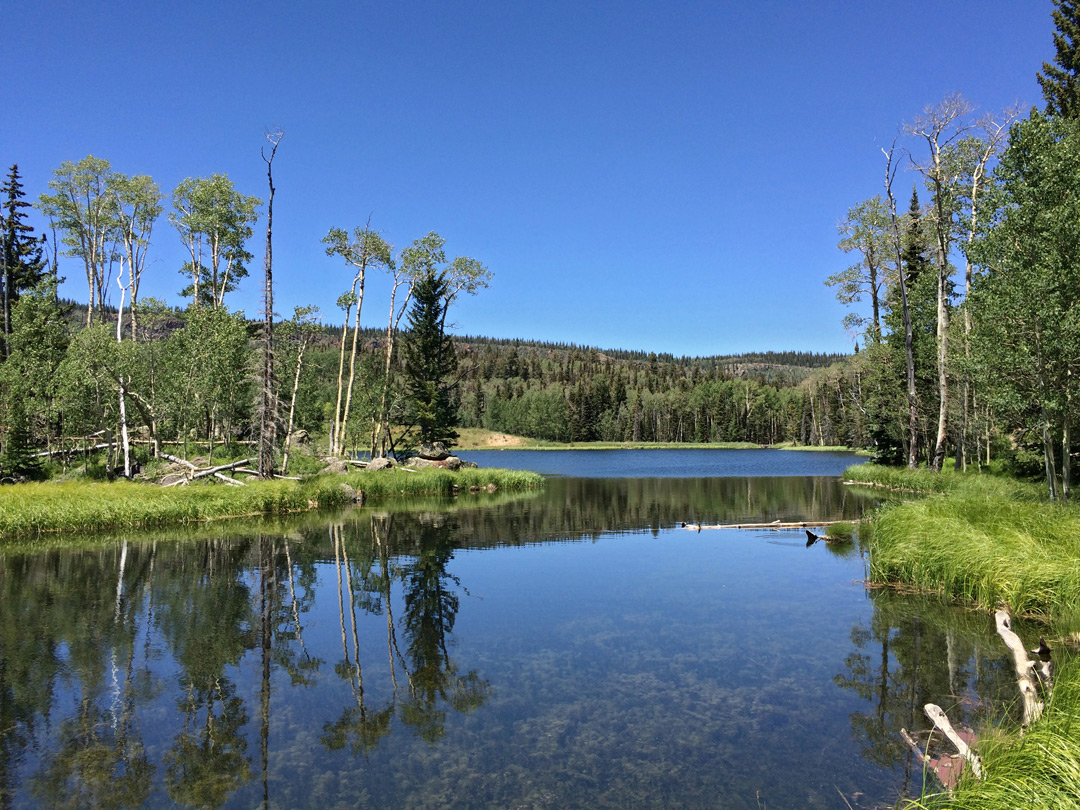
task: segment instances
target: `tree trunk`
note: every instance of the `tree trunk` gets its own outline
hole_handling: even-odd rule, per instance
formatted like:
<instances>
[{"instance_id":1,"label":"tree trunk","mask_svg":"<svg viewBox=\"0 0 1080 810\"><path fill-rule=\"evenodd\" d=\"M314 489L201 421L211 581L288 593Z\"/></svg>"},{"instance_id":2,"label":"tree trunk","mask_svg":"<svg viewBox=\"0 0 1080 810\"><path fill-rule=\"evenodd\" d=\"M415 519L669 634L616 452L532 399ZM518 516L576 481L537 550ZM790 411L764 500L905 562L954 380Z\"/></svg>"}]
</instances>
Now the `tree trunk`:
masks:
<instances>
[{"instance_id":1,"label":"tree trunk","mask_svg":"<svg viewBox=\"0 0 1080 810\"><path fill-rule=\"evenodd\" d=\"M288 418L282 467L282 475L287 474L290 450L290 442L293 429L296 402L300 378L303 356L306 346L302 341L298 352L294 383L290 400L290 406Z\"/></svg>"},{"instance_id":2,"label":"tree trunk","mask_svg":"<svg viewBox=\"0 0 1080 810\"><path fill-rule=\"evenodd\" d=\"M1046 409L1043 405L1041 409L1042 427L1041 431L1044 455L1044 465L1050 501L1057 501L1059 494L1059 484L1054 456L1054 449L1050 419Z\"/></svg>"},{"instance_id":3,"label":"tree trunk","mask_svg":"<svg viewBox=\"0 0 1080 810\"><path fill-rule=\"evenodd\" d=\"M275 435L273 375L273 296L272 273L272 223L275 189L272 177L272 163L283 133L279 130L266 135L272 150L268 158L263 151L263 158L266 163L269 192L265 252L265 261L263 345L263 363L261 385L260 424L258 451L258 470L260 478L271 478L273 474Z\"/></svg>"},{"instance_id":4,"label":"tree trunk","mask_svg":"<svg viewBox=\"0 0 1080 810\"><path fill-rule=\"evenodd\" d=\"M939 257L937 316L937 354L939 397L939 411L936 438L931 467L936 472L941 472L946 448L949 395L947 365L949 316L948 303L948 269L947 257L942 253ZM939 244L939 253L943 248Z\"/></svg>"},{"instance_id":5,"label":"tree trunk","mask_svg":"<svg viewBox=\"0 0 1080 810\"><path fill-rule=\"evenodd\" d=\"M346 311L345 321L342 331L339 359L339 369L337 381L337 395L334 412L333 422L331 426L330 449L330 455L335 456L341 455L342 451L339 441L339 437L341 430L341 422L340 418L344 384L344 369L345 347L349 329L349 317L351 313L351 305Z\"/></svg>"},{"instance_id":6,"label":"tree trunk","mask_svg":"<svg viewBox=\"0 0 1080 810\"><path fill-rule=\"evenodd\" d=\"M350 359L349 374L345 396L345 403L341 418L341 422L339 434L339 455L344 452L345 440L347 429L347 422L351 406L351 401L355 378L355 367L357 351L359 323L364 292L364 280L361 278L355 313L352 340L350 352Z\"/></svg>"},{"instance_id":7,"label":"tree trunk","mask_svg":"<svg viewBox=\"0 0 1080 810\"><path fill-rule=\"evenodd\" d=\"M1067 372L1066 393L1066 405L1062 419L1062 473L1061 492L1063 501L1069 501L1071 492L1071 417L1072 399L1070 386L1071 380L1071 369Z\"/></svg>"}]
</instances>

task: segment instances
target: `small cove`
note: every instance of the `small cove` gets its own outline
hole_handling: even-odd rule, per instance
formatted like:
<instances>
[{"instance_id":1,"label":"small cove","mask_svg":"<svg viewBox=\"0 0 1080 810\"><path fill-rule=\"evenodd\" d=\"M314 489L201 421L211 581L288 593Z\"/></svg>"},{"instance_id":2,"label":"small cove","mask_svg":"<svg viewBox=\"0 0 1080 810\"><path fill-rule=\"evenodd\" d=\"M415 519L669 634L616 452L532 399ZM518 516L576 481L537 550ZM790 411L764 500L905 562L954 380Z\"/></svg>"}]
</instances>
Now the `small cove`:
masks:
<instances>
[{"instance_id":1,"label":"small cove","mask_svg":"<svg viewBox=\"0 0 1080 810\"><path fill-rule=\"evenodd\" d=\"M922 775L899 738L899 727L921 728L921 704L934 700L973 726L1005 714L1015 686L987 618L936 603L863 588L864 562L858 548L807 547L800 531L687 531L680 523L856 518L878 501L840 486L837 477L852 457L834 459L832 472L779 473L767 464L756 474L723 475L723 456L663 461L694 476L577 475L564 452L515 454L563 467L542 493L424 502L421 509L369 507L274 533L256 531L207 541L123 540L95 552L6 553L0 585L3 660L0 790L12 808L83 805L252 807L377 807L845 807L889 807L900 793L917 791ZM616 451L627 466L657 464L656 451ZM793 453L817 465L823 453Z\"/></svg>"}]
</instances>

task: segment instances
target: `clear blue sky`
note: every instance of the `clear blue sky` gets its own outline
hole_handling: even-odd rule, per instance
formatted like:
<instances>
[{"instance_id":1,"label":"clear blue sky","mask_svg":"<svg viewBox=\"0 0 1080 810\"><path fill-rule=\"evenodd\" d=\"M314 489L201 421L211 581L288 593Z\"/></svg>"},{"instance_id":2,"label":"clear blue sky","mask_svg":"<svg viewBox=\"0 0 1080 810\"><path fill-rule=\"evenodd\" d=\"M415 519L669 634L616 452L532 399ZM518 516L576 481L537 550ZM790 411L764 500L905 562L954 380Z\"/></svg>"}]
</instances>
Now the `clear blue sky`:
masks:
<instances>
[{"instance_id":1,"label":"clear blue sky","mask_svg":"<svg viewBox=\"0 0 1080 810\"><path fill-rule=\"evenodd\" d=\"M895 0L889 3L791 0L664 2L549 0L285 2L71 2L3 0L0 163L17 163L35 200L60 162L95 155L125 174L150 174L168 195L183 178L226 172L243 193L266 197L265 167L259 155L268 126L286 130L275 164L275 310L288 318L296 305L318 304L327 323L341 322L335 302L352 277L342 261L325 257L320 240L332 225L350 229L368 220L399 248L434 229L446 239L448 254L474 256L495 273L491 288L456 306L451 317L460 333L697 355L763 350L850 351L853 342L839 325L844 312L822 280L851 262L837 247L836 227L850 205L882 191L882 148L891 142L899 124L958 91L985 110L1042 104L1035 72L1053 57L1051 0ZM164 216L156 228L143 293L180 305L182 245ZM257 315L263 232L261 223L248 249L257 257L230 306ZM367 325L386 323L387 287L373 278L363 313ZM64 259L65 294L85 301L85 280L77 259ZM904 201L915 178L909 173L898 180Z\"/></svg>"}]
</instances>

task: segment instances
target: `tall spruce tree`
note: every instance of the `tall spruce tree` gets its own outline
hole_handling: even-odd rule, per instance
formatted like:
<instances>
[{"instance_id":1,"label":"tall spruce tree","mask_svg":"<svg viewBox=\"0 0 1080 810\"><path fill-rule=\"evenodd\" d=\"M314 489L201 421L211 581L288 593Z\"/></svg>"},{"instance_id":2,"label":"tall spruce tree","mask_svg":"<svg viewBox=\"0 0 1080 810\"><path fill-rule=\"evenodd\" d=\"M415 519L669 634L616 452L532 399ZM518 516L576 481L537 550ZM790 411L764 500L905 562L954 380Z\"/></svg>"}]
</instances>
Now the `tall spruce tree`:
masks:
<instances>
[{"instance_id":1,"label":"tall spruce tree","mask_svg":"<svg viewBox=\"0 0 1080 810\"><path fill-rule=\"evenodd\" d=\"M1048 114L1073 119L1080 117L1080 9L1076 0L1054 0L1055 10L1051 13L1055 25L1054 42L1056 53L1053 64L1044 62L1042 71L1037 77L1047 103L1046 110Z\"/></svg>"},{"instance_id":2,"label":"tall spruce tree","mask_svg":"<svg viewBox=\"0 0 1080 810\"><path fill-rule=\"evenodd\" d=\"M409 330L405 344L405 357L408 386L414 409L414 418L423 442L441 441L449 446L458 435L454 428L457 419L456 408L451 395L455 381L450 379L458 367L453 343L445 333L443 326L448 300L449 285L445 272L430 270L419 277L414 288L412 306L408 314Z\"/></svg>"},{"instance_id":3,"label":"tall spruce tree","mask_svg":"<svg viewBox=\"0 0 1080 810\"><path fill-rule=\"evenodd\" d=\"M25 222L27 209L32 205L26 202L17 164L12 167L0 190L3 207L0 216L0 281L2 285L2 329L4 337L4 358L9 354L9 339L12 329L12 310L21 293L34 287L44 276L46 264L42 257L43 241L35 236L33 228Z\"/></svg>"}]
</instances>

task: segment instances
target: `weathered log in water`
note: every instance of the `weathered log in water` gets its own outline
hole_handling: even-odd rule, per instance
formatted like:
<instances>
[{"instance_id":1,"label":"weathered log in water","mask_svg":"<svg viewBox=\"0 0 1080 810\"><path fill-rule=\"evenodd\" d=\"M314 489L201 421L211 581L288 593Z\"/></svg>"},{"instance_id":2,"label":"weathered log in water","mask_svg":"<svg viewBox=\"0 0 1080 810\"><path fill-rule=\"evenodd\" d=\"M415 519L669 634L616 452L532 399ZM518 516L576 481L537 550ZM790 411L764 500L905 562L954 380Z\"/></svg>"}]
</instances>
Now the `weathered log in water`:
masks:
<instances>
[{"instance_id":1,"label":"weathered log in water","mask_svg":"<svg viewBox=\"0 0 1080 810\"><path fill-rule=\"evenodd\" d=\"M694 531L728 529L772 529L776 530L787 529L808 528L812 527L817 528L840 524L849 524L859 522L848 520L813 521L789 522L782 522L778 520L770 523L749 523L706 525L695 523L691 524L682 523L681 528Z\"/></svg>"}]
</instances>

